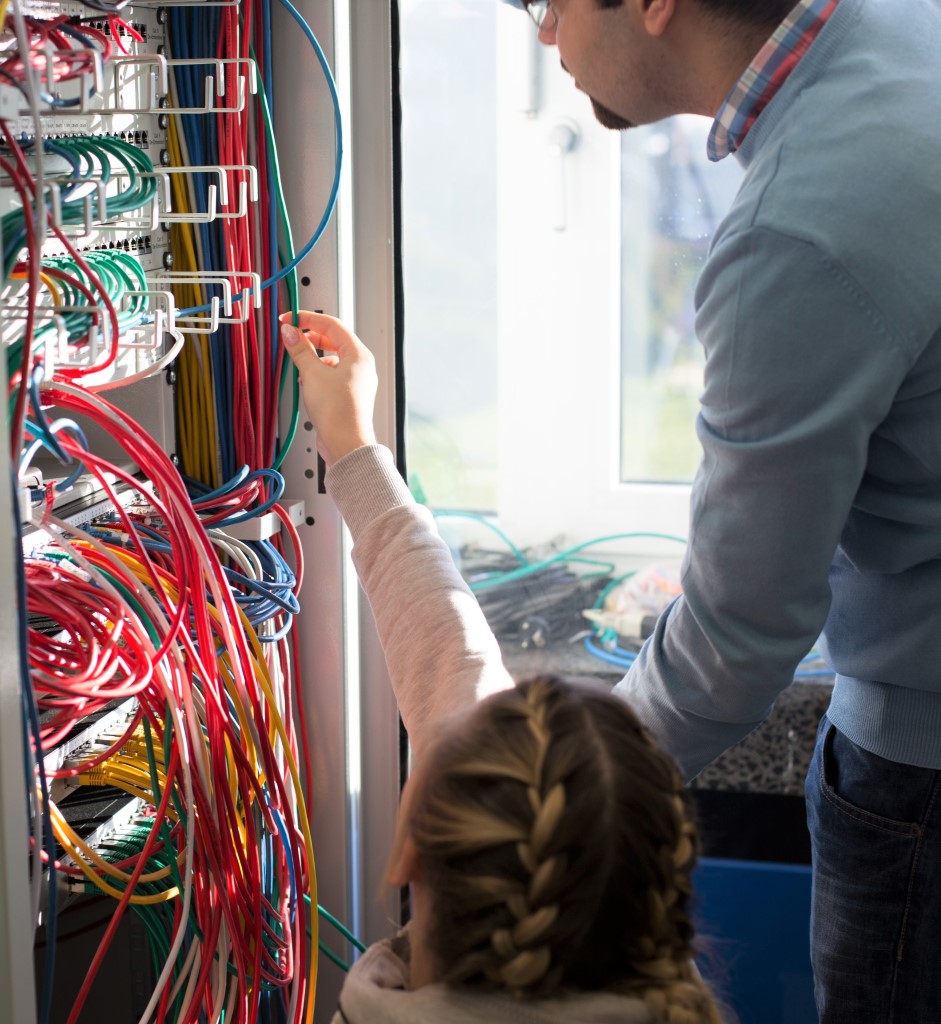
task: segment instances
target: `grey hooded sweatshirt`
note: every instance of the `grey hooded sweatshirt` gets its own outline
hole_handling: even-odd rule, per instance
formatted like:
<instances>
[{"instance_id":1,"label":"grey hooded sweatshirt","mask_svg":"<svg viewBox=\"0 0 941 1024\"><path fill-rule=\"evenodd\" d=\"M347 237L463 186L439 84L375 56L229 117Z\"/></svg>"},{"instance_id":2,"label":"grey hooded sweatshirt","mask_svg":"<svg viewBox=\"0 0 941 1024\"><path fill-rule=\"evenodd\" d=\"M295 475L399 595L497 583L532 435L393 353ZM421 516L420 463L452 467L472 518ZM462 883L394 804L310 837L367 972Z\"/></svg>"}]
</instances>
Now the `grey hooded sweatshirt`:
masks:
<instances>
[{"instance_id":1,"label":"grey hooded sweatshirt","mask_svg":"<svg viewBox=\"0 0 941 1024\"><path fill-rule=\"evenodd\" d=\"M417 758L444 718L513 683L502 662L499 647L473 595L456 569L449 549L439 535L429 510L417 504L396 470L389 450L377 445L357 449L336 462L326 475L326 485L354 538L353 561L372 608L400 712ZM406 928L394 938L374 943L348 973L333 1024L651 1024L650 1012L641 1000L607 992L565 994L551 1000L522 1000L506 993L473 991L437 983L409 990L409 934Z\"/></svg>"},{"instance_id":2,"label":"grey hooded sweatshirt","mask_svg":"<svg viewBox=\"0 0 941 1024\"><path fill-rule=\"evenodd\" d=\"M606 992L565 994L551 1000L523 1000L502 992L479 992L436 983L408 991L409 951L407 928L393 939L375 943L352 968L341 993L338 1010L331 1024L652 1024L652 1018L645 1004L637 999Z\"/></svg>"}]
</instances>

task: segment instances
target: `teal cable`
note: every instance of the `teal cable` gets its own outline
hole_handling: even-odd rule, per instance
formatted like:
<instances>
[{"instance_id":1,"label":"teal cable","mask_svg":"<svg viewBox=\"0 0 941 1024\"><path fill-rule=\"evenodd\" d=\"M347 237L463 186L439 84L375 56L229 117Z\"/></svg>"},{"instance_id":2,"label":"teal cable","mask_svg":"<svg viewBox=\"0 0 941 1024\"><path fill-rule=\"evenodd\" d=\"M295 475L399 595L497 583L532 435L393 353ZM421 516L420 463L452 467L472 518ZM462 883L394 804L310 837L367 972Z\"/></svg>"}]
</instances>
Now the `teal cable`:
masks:
<instances>
[{"instance_id":1,"label":"teal cable","mask_svg":"<svg viewBox=\"0 0 941 1024\"><path fill-rule=\"evenodd\" d=\"M582 543L542 561L534 563L469 584L471 590L475 592L528 576L558 562L568 560L573 555L589 547L599 544L628 539L659 539L686 545L687 540L677 536L653 532L632 532L601 537Z\"/></svg>"},{"instance_id":2,"label":"teal cable","mask_svg":"<svg viewBox=\"0 0 941 1024\"><path fill-rule=\"evenodd\" d=\"M269 107L264 90L259 91L259 101L262 113L267 143L272 165L272 178L278 206L280 224L284 235L284 252L279 246L279 256L283 265L290 267L285 277L291 311L296 316L298 308L298 288L293 235L283 193L281 170ZM296 435L300 414L300 399L298 375L290 360L283 362L279 388L279 398L283 390L288 370L293 368L292 381L292 412L286 437L276 455L272 468L278 470L284 462Z\"/></svg>"},{"instance_id":3,"label":"teal cable","mask_svg":"<svg viewBox=\"0 0 941 1024\"><path fill-rule=\"evenodd\" d=\"M455 510L434 510L432 514L436 518L465 518L479 523L495 533L506 545L522 566L529 566L529 561L525 555L502 530L483 516L477 514Z\"/></svg>"},{"instance_id":4,"label":"teal cable","mask_svg":"<svg viewBox=\"0 0 941 1024\"><path fill-rule=\"evenodd\" d=\"M318 947L321 952L336 965L346 972L349 972L350 966L328 948L322 942L318 941ZM307 934L310 939L311 935L309 928Z\"/></svg>"},{"instance_id":5,"label":"teal cable","mask_svg":"<svg viewBox=\"0 0 941 1024\"><path fill-rule=\"evenodd\" d=\"M344 925L324 908L318 903L317 908L318 914L328 921L340 934L351 942L361 953L366 951L366 946ZM304 899L307 904L311 905L311 900L309 895L305 894Z\"/></svg>"}]
</instances>

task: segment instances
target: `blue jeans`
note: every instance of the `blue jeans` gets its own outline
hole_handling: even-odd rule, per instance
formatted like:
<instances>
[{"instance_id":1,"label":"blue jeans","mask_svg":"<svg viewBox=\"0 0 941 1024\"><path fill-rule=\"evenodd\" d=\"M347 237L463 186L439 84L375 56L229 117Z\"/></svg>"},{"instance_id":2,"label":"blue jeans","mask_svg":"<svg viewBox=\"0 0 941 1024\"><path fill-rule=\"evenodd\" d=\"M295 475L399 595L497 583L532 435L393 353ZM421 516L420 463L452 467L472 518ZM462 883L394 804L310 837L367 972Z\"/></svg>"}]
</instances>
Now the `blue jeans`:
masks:
<instances>
[{"instance_id":1,"label":"blue jeans","mask_svg":"<svg viewBox=\"0 0 941 1024\"><path fill-rule=\"evenodd\" d=\"M815 979L815 996L821 1024L939 1024L941 1020L941 772L889 761L865 751L837 731L824 714L818 730L816 748L806 782L807 812L812 844L813 880L811 931L811 957Z\"/></svg>"}]
</instances>

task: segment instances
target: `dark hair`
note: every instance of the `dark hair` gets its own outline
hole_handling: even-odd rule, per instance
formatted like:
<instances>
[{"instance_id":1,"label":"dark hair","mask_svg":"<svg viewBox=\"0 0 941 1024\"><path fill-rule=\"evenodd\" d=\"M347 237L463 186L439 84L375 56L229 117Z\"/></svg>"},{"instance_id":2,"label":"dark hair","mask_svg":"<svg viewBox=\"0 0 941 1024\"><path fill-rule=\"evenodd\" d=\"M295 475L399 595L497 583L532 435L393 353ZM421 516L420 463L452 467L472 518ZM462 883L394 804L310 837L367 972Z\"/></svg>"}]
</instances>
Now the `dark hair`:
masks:
<instances>
[{"instance_id":1,"label":"dark hair","mask_svg":"<svg viewBox=\"0 0 941 1024\"><path fill-rule=\"evenodd\" d=\"M419 854L432 905L428 939L440 980L543 997L565 990L618 990L645 1000L655 1021L718 1024L721 1018L711 995L692 965L694 931L687 909L697 842L677 770L670 758L655 745L625 702L600 688L543 675L487 698L429 751L406 825Z\"/></svg>"},{"instance_id":2,"label":"dark hair","mask_svg":"<svg viewBox=\"0 0 941 1024\"><path fill-rule=\"evenodd\" d=\"M701 5L719 17L743 24L766 27L771 31L780 24L795 5L795 0L697 0ZM624 0L595 0L600 8L620 7Z\"/></svg>"}]
</instances>

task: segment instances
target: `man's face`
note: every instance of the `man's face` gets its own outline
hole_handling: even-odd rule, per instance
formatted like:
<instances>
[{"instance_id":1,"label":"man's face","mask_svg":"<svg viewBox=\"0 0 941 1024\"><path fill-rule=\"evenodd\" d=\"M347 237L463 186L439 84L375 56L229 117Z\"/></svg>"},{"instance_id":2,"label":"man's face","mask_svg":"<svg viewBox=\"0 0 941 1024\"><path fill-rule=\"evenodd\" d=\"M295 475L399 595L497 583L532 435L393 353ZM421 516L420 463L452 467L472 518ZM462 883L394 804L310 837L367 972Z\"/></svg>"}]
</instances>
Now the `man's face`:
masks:
<instances>
[{"instance_id":1,"label":"man's face","mask_svg":"<svg viewBox=\"0 0 941 1024\"><path fill-rule=\"evenodd\" d=\"M589 97L596 118L603 127L614 130L625 130L636 126L635 123L622 117L602 104L594 98Z\"/></svg>"},{"instance_id":2,"label":"man's face","mask_svg":"<svg viewBox=\"0 0 941 1024\"><path fill-rule=\"evenodd\" d=\"M589 97L597 120L606 128L621 130L655 121L677 112L677 102L664 78L656 53L656 42L645 30L642 14L644 5L636 0L626 0L618 7L600 8L595 0L553 0L549 14L538 35L544 45L557 46L562 66L572 77L577 88Z\"/></svg>"}]
</instances>

